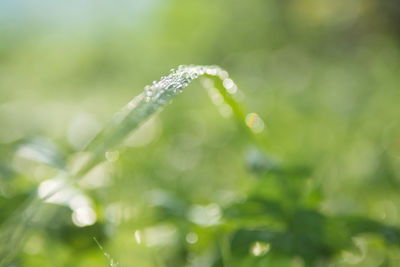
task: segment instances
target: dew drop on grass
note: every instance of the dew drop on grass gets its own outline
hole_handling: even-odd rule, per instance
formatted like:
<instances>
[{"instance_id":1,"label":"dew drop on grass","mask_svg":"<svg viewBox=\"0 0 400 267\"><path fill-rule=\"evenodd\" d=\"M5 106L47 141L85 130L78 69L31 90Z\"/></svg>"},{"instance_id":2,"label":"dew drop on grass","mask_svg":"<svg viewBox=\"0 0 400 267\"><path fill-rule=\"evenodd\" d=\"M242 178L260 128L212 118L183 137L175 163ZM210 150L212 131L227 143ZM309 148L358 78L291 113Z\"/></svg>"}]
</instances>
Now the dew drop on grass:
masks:
<instances>
[{"instance_id":1,"label":"dew drop on grass","mask_svg":"<svg viewBox=\"0 0 400 267\"><path fill-rule=\"evenodd\" d=\"M221 70L218 74L219 78L223 80L228 78L229 76L227 72L223 70Z\"/></svg>"},{"instance_id":2,"label":"dew drop on grass","mask_svg":"<svg viewBox=\"0 0 400 267\"><path fill-rule=\"evenodd\" d=\"M227 78L223 80L223 85L227 91L227 92L231 94L235 94L237 91L237 87L233 81L232 79L228 78Z\"/></svg>"},{"instance_id":3,"label":"dew drop on grass","mask_svg":"<svg viewBox=\"0 0 400 267\"><path fill-rule=\"evenodd\" d=\"M246 125L255 133L259 133L263 131L264 129L264 123L262 119L260 118L258 114L254 113L250 113L246 116L245 121Z\"/></svg>"},{"instance_id":4,"label":"dew drop on grass","mask_svg":"<svg viewBox=\"0 0 400 267\"><path fill-rule=\"evenodd\" d=\"M216 66L196 66L190 65L188 66L182 65L175 69L171 69L169 75L161 77L160 81L155 81L149 86L145 86L144 98L146 103L153 106L152 110L156 110L160 107L168 103L177 95L182 92L183 88L187 87L191 81L202 75L214 76L219 78L222 80L223 86L227 93L232 94L236 94L238 91L237 87L231 78L230 80L227 72ZM211 84L213 83L211 79L204 79L211 81L207 84ZM221 112L226 116L228 112ZM144 112L143 115L147 115ZM228 109L224 108L225 111Z\"/></svg>"}]
</instances>

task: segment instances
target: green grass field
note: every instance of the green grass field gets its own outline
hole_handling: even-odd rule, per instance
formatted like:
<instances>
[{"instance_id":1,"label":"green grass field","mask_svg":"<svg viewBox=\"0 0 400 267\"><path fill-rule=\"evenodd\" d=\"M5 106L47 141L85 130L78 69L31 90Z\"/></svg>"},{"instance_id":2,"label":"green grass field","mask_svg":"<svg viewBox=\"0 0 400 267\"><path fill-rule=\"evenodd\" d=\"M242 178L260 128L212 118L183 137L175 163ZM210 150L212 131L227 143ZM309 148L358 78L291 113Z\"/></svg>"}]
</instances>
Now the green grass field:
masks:
<instances>
[{"instance_id":1,"label":"green grass field","mask_svg":"<svg viewBox=\"0 0 400 267\"><path fill-rule=\"evenodd\" d=\"M0 266L169 266L205 267L228 266L397 266L400 261L400 74L400 5L394 0L281 1L277 0L223 1L144 0L115 2L105 1L50 1L36 2L7 0L0 3ZM225 69L196 69L196 75L187 69L177 67L181 65L215 65Z\"/></svg>"}]
</instances>

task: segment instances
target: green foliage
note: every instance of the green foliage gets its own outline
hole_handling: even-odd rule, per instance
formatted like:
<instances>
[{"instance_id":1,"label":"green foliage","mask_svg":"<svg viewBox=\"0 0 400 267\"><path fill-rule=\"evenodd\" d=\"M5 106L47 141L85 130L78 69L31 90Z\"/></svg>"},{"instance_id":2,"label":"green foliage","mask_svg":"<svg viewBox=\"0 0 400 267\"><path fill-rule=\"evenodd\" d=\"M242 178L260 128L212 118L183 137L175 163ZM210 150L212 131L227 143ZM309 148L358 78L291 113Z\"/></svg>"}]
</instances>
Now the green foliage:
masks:
<instances>
[{"instance_id":1,"label":"green foliage","mask_svg":"<svg viewBox=\"0 0 400 267\"><path fill-rule=\"evenodd\" d=\"M363 1L281 1L277 0L223 1L124 1L117 5L100 0L88 5L48 1L32 4L5 0L0 5L0 257L0 262L8 266L366 266L397 266L399 261L400 186L399 151L399 71L400 63L398 10L396 1L367 0ZM212 102L197 81L160 113L156 111L162 106L144 104L132 113L129 107L113 117L114 112L134 96L140 94L144 85L181 63L216 64L228 69L241 92L233 99L223 88L223 81L210 77L219 95L209 89ZM36 197L52 186L79 197L73 202L58 199L58 203L44 203ZM246 110L258 113L264 120L264 131L254 135L245 124L256 117L247 117ZM78 220L85 213L88 220Z\"/></svg>"}]
</instances>

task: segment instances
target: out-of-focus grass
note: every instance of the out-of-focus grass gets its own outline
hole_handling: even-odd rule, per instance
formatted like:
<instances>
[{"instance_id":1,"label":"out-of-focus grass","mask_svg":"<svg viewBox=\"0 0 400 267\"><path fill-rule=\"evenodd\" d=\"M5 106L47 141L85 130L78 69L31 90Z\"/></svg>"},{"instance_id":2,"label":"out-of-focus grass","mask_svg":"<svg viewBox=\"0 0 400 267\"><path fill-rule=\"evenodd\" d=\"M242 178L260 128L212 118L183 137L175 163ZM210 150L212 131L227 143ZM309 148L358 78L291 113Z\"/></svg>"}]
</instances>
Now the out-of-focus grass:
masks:
<instances>
[{"instance_id":1,"label":"out-of-focus grass","mask_svg":"<svg viewBox=\"0 0 400 267\"><path fill-rule=\"evenodd\" d=\"M59 208L57 219L47 228L30 237L16 262L17 266L85 266L107 264L107 260L93 241L93 235L107 251L124 266L184 266L207 266L220 264L221 255L239 266L263 265L267 262L275 266L302 265L305 260L288 248L287 254L279 252L279 242L258 236L259 242L269 242L269 251L256 257L246 249L241 252L225 246L252 236L258 231L286 233L288 229L314 243L305 245L314 256L319 255L313 246L322 240L333 247L341 247L340 230L353 228L341 225L350 217L363 217L390 225L399 225L399 124L398 113L400 55L395 1L310 1L299 2L291 1L214 1L124 2L124 6L107 6L104 1L80 8L77 2L66 5L63 9L49 2L39 6L7 1L1 4L0 81L0 216L2 223L41 182L55 175L54 168L22 158L17 152L22 141L33 136L46 138L56 145L62 158L74 153L110 119L112 114L150 83L173 67L183 63L218 64L227 69L245 95L245 104L264 118L268 135L268 153L289 168L297 170L304 165L310 171L281 175L249 172L247 164L255 164L250 140L238 131L234 122L223 118L199 85L195 85L152 121L141 135L121 150L119 160L97 175L100 187L86 190L93 200L97 217L96 225L82 228L73 225L69 208ZM350 247L326 260L324 264L375 266L385 262L394 266L398 260L398 248L386 245L381 235L357 234ZM205 226L190 217L188 210L216 214L223 212L224 226ZM144 238L146 234L168 242L149 247L135 240L136 231ZM281 209L295 211L283 219L272 217ZM327 216L329 223L315 238L315 232ZM233 203L242 202L247 198L244 215ZM250 201L255 194L273 202L264 202ZM361 221L361 226L372 227L367 221ZM314 210L318 213L308 213L298 208ZM234 221L230 216L239 214ZM198 240L192 245L194 235ZM236 232L242 226L247 229Z\"/></svg>"}]
</instances>

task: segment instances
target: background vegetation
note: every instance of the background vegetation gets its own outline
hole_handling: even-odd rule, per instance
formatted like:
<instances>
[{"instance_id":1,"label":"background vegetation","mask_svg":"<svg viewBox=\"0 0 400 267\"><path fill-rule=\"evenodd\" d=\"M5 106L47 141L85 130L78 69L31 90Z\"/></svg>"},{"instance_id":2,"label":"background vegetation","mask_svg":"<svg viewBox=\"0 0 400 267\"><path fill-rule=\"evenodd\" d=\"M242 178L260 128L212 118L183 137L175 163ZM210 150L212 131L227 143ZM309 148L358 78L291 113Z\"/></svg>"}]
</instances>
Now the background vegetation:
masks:
<instances>
[{"instance_id":1,"label":"background vegetation","mask_svg":"<svg viewBox=\"0 0 400 267\"><path fill-rule=\"evenodd\" d=\"M7 235L13 227L8 226L13 214L22 215L18 207L32 201L31 197L44 182L53 178L63 166L71 168L80 162L79 151L127 102L142 91L144 86L181 64L217 64L227 70L243 93L244 106L260 115L265 123L262 145L254 143L226 113L220 114L198 82L193 83L174 102L126 141L118 153L109 154L108 161L81 182L78 189L88 200L93 213L87 221L77 221L69 205L46 204L45 214L55 213L47 223L30 222L21 249L8 266L105 266L110 265L139 266L396 266L400 260L400 233L397 227L400 220L400 137L399 110L400 89L399 4L393 0L282 1L278 0L222 1L145 0L129 1L7 1L0 2L0 221L3 225L1 249L7 245Z\"/></svg>"}]
</instances>

